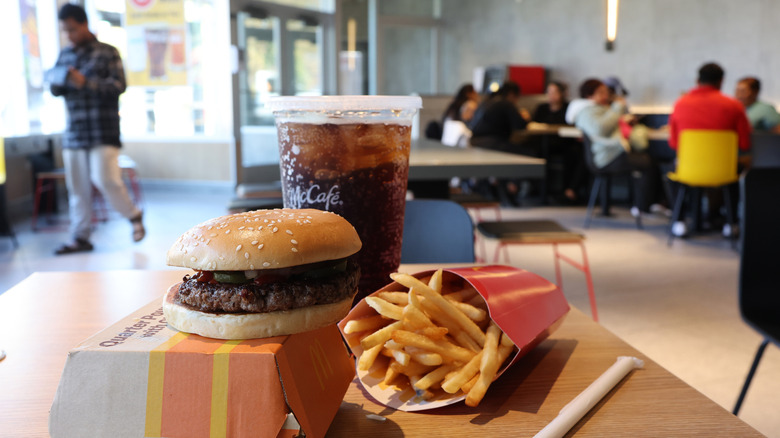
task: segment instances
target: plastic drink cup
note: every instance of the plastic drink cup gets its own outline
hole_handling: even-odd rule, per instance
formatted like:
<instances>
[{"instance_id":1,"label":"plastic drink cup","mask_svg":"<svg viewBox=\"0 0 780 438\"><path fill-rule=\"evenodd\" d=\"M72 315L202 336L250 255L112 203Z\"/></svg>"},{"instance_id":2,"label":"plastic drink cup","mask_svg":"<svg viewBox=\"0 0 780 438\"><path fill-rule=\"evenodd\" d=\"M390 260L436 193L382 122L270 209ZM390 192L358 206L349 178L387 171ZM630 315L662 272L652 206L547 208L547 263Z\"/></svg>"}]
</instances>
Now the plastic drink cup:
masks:
<instances>
[{"instance_id":1,"label":"plastic drink cup","mask_svg":"<svg viewBox=\"0 0 780 438\"><path fill-rule=\"evenodd\" d=\"M149 77L153 79L160 79L166 77L166 70L165 61L168 42L168 28L145 28L145 35L148 55L150 63Z\"/></svg>"},{"instance_id":2,"label":"plastic drink cup","mask_svg":"<svg viewBox=\"0 0 780 438\"><path fill-rule=\"evenodd\" d=\"M269 100L268 105L274 112L277 127L280 156L280 168L284 206L288 208L313 208L335 212L344 217L355 227L364 246L357 256L361 271L359 291L355 302L387 283L389 274L396 271L400 263L405 201L408 176L412 118L421 105L420 97L402 96L339 96L297 97L276 97Z\"/></svg>"}]
</instances>

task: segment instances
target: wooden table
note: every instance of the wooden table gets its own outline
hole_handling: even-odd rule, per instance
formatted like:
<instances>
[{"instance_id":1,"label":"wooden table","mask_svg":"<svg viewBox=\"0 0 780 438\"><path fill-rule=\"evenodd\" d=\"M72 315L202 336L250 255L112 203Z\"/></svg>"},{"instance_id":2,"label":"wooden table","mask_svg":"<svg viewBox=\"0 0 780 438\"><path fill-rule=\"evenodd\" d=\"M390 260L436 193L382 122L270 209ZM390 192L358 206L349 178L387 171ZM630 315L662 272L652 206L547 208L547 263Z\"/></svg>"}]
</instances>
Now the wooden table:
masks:
<instances>
[{"instance_id":1,"label":"wooden table","mask_svg":"<svg viewBox=\"0 0 780 438\"><path fill-rule=\"evenodd\" d=\"M612 364L619 355L633 355L645 360L645 368L634 371L569 432L574 436L761 436L759 433L591 320L578 310L573 309L559 329L494 383L480 406L474 409L458 404L427 413L406 413L385 408L367 397L357 382L353 382L329 431L332 437L359 436L384 437L417 436L532 436L556 416L559 410ZM0 436L41 437L48 434L48 414L68 352L81 341L163 294L169 285L179 280L186 271L57 272L35 273L0 296L0 345L8 354L0 364ZM367 419L365 414L377 414L387 418L384 422ZM422 270L425 266L412 265L401 268L410 272Z\"/></svg>"}]
</instances>

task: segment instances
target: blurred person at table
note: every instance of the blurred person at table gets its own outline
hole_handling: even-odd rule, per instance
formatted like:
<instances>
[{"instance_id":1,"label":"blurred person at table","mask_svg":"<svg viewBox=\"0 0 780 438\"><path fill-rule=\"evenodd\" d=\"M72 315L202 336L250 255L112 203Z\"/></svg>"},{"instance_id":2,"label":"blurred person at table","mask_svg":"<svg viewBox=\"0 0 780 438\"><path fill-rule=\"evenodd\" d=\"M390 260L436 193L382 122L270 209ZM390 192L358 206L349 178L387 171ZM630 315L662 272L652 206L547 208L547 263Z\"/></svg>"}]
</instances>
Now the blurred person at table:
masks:
<instances>
[{"instance_id":1,"label":"blurred person at table","mask_svg":"<svg viewBox=\"0 0 780 438\"><path fill-rule=\"evenodd\" d=\"M641 123L640 117L632 113L628 107L627 100L629 92L618 76L609 76L603 80L610 93L609 102L611 103L618 98L622 98L626 104L627 112L619 121L621 133L629 142L633 150L646 152L653 161L652 171L654 175L651 179L656 186L650 192L655 198L646 200L651 212L667 216L671 215L671 211L668 206L672 203L671 189L668 181L664 176L674 169L674 162L676 154L665 141L657 141L651 142L649 138L650 130L645 124Z\"/></svg>"},{"instance_id":2,"label":"blurred person at table","mask_svg":"<svg viewBox=\"0 0 780 438\"><path fill-rule=\"evenodd\" d=\"M580 112L584 109L595 104L594 103L593 100L586 98L581 97L581 96L570 101L567 106L564 119L565 123L569 125L575 125L575 121Z\"/></svg>"},{"instance_id":3,"label":"blurred person at table","mask_svg":"<svg viewBox=\"0 0 780 438\"><path fill-rule=\"evenodd\" d=\"M557 125L562 125L567 124L565 118L566 111L569 103L567 94L568 90L568 86L562 82L552 81L547 85L546 92L546 97L547 101L539 104L535 109L531 120L538 123L543 123Z\"/></svg>"},{"instance_id":4,"label":"blurred person at table","mask_svg":"<svg viewBox=\"0 0 780 438\"><path fill-rule=\"evenodd\" d=\"M517 140L517 134L526 128L527 122L521 115L517 105L521 95L520 87L515 82L507 81L492 95L478 107L469 125L472 131L472 145L484 148L517 153L521 153L522 143Z\"/></svg>"},{"instance_id":5,"label":"blurred person at table","mask_svg":"<svg viewBox=\"0 0 780 438\"><path fill-rule=\"evenodd\" d=\"M697 86L681 97L675 104L669 120L670 132L669 143L672 148L677 150L680 132L687 129L733 130L738 134L740 150L749 150L751 129L744 107L740 102L725 95L720 92L725 71L718 64L709 63L702 66L698 72Z\"/></svg>"},{"instance_id":6,"label":"blurred person at table","mask_svg":"<svg viewBox=\"0 0 780 438\"><path fill-rule=\"evenodd\" d=\"M64 4L57 15L62 27L72 45L62 50L53 70L59 69L65 72L62 83L51 83L52 94L64 97L68 111L68 124L63 140L63 153L69 202L70 228L72 240L58 248L54 253L61 254L90 251L94 248L90 241L92 210L92 189L93 185L121 215L130 220L133 241L140 241L145 235L141 210L132 202L122 179L118 159L121 144L118 102L119 95L125 91L126 85L122 61L118 52L114 47L99 41L89 29L86 13L82 7L72 4Z\"/></svg>"},{"instance_id":7,"label":"blurred person at table","mask_svg":"<svg viewBox=\"0 0 780 438\"><path fill-rule=\"evenodd\" d=\"M628 138L633 148L643 150L648 149L648 132L647 127L639 122L639 118L635 115L629 112L627 100L629 93L618 77L614 76L609 76L602 81L606 85L609 92L609 96L608 100L610 104L617 99L621 98L626 108L626 114L620 118L619 122L621 131L624 136Z\"/></svg>"},{"instance_id":8,"label":"blurred person at table","mask_svg":"<svg viewBox=\"0 0 780 438\"><path fill-rule=\"evenodd\" d=\"M599 79L592 78L584 81L580 87L580 98L591 100L592 104L583 108L576 116L575 124L590 140L594 164L601 169L618 172L625 171L638 176L639 188L638 198L632 210L633 215L639 214L639 210L648 212L655 185L653 179L653 163L649 155L642 151L634 148L620 129L620 120L628 114L625 99L621 96L612 96L607 86Z\"/></svg>"},{"instance_id":9,"label":"blurred person at table","mask_svg":"<svg viewBox=\"0 0 780 438\"><path fill-rule=\"evenodd\" d=\"M527 126L528 122L521 114L517 106L521 93L521 88L515 82L507 81L477 108L469 126L472 131L471 144L472 146L512 153L528 155L535 154L532 148L522 137L522 133ZM494 183L492 188L503 204L513 206L518 204L517 198L519 194L519 182L512 180L501 180Z\"/></svg>"},{"instance_id":10,"label":"blurred person at table","mask_svg":"<svg viewBox=\"0 0 780 438\"><path fill-rule=\"evenodd\" d=\"M475 112L479 105L479 95L472 84L465 84L461 86L456 95L445 111L443 117L443 123L449 120L461 121L467 124L471 121Z\"/></svg>"},{"instance_id":11,"label":"blurred person at table","mask_svg":"<svg viewBox=\"0 0 780 438\"><path fill-rule=\"evenodd\" d=\"M744 151L750 150L750 140L751 128L744 107L740 102L721 93L724 71L717 63L706 63L698 71L697 86L678 99L669 118L670 135L669 144L672 149L677 150L681 131L689 129L720 130L728 130L735 131L738 137L739 150ZM681 214L681 220L676 222L672 225L672 233L677 236L682 237L688 234L687 225L684 220L685 214L684 209ZM709 212L711 220L716 219L714 212L718 210L720 190L709 193ZM731 189L731 205L725 208L730 208L733 213L732 217L736 218L738 198L738 187L735 183ZM736 224L725 223L723 227L723 235L728 238L736 229Z\"/></svg>"},{"instance_id":12,"label":"blurred person at table","mask_svg":"<svg viewBox=\"0 0 780 438\"><path fill-rule=\"evenodd\" d=\"M575 139L565 138L552 134L545 137L536 139L538 143L545 142L548 148L545 159L558 154L563 160L563 196L564 202L576 202L579 198L579 194L585 185L585 165L582 153L582 144ZM567 125L565 117L569 103L568 98L568 87L564 82L553 81L548 84L546 91L547 102L539 104L534 111L532 118L532 122L554 125Z\"/></svg>"},{"instance_id":13,"label":"blurred person at table","mask_svg":"<svg viewBox=\"0 0 780 438\"><path fill-rule=\"evenodd\" d=\"M755 131L772 131L776 133L780 133L780 115L774 106L766 102L760 101L758 99L761 87L761 83L759 79L754 77L745 77L738 81L735 92L735 97L744 107L751 126Z\"/></svg>"}]
</instances>

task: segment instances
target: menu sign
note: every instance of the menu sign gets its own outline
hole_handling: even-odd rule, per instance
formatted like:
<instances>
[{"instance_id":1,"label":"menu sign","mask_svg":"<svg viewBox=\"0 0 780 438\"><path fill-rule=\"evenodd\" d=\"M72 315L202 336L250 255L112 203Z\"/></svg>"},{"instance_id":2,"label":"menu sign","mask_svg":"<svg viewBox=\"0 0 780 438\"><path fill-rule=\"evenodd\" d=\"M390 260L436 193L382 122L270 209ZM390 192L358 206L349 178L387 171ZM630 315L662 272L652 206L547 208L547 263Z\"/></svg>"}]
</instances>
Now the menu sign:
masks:
<instances>
[{"instance_id":1,"label":"menu sign","mask_svg":"<svg viewBox=\"0 0 780 438\"><path fill-rule=\"evenodd\" d=\"M171 86L187 84L186 59L186 26L184 16L184 0L126 0L125 27L128 39L126 64L128 84L132 86Z\"/></svg>"}]
</instances>

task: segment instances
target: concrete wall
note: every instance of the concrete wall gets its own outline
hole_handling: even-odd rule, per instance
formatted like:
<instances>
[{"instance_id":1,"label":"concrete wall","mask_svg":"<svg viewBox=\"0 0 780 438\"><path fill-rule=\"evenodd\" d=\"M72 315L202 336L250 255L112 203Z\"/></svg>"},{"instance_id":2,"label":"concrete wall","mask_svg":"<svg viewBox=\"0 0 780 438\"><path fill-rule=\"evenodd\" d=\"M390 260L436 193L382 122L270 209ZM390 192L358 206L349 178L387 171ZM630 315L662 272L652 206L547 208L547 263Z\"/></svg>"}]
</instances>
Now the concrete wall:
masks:
<instances>
[{"instance_id":1,"label":"concrete wall","mask_svg":"<svg viewBox=\"0 0 780 438\"><path fill-rule=\"evenodd\" d=\"M631 105L654 106L671 106L680 94L694 85L697 68L705 62L716 61L726 69L723 91L732 95L737 80L744 75L757 75L763 82L762 99L780 103L780 80L774 73L780 70L780 56L777 47L780 36L780 0L628 0L620 1L617 42L613 52L604 49L606 30L606 0L443 0L442 17L445 22L442 38L441 92L455 92L461 83L472 81L472 67L499 64L540 64L548 67L552 78L568 82L574 95L580 82L587 77L617 75L629 90Z\"/></svg>"}]
</instances>

